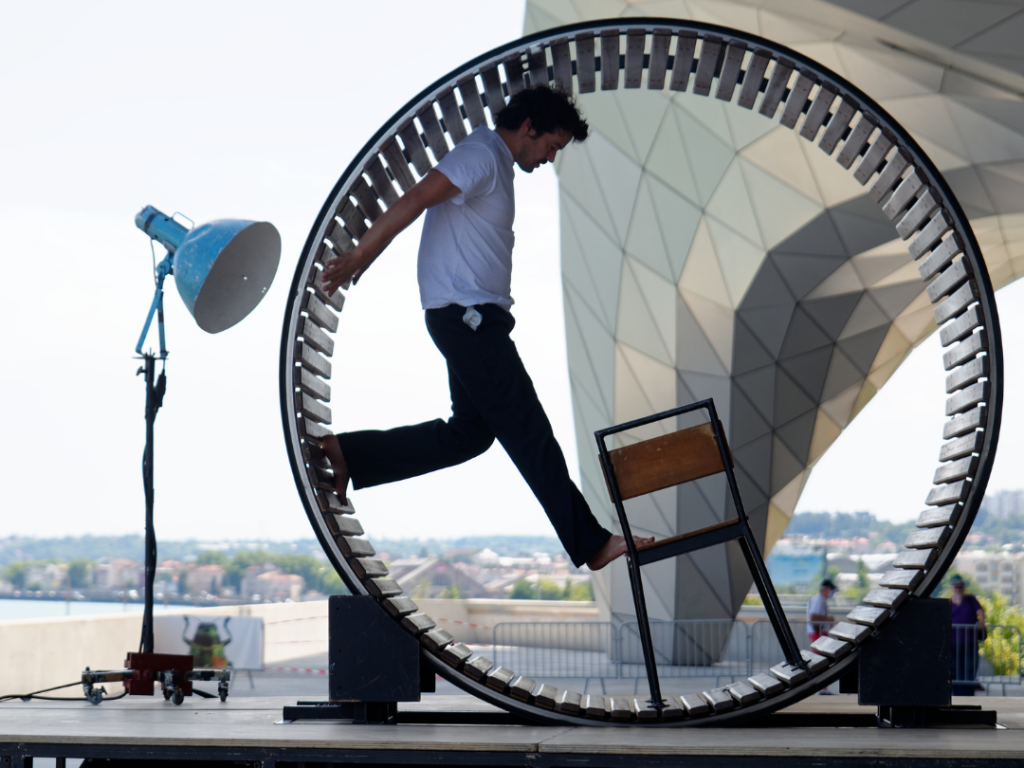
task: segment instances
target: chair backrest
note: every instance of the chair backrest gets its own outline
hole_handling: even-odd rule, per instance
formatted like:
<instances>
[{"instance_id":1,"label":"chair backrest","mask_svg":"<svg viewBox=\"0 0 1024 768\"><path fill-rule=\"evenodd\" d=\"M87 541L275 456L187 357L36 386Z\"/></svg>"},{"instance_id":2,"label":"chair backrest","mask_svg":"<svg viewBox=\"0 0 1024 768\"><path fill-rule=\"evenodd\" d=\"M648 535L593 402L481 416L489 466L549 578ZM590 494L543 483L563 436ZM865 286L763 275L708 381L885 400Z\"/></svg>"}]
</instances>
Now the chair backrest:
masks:
<instances>
[{"instance_id":1,"label":"chair backrest","mask_svg":"<svg viewBox=\"0 0 1024 768\"><path fill-rule=\"evenodd\" d=\"M609 451L609 456L622 499L625 500L725 471L712 424L706 423Z\"/></svg>"}]
</instances>

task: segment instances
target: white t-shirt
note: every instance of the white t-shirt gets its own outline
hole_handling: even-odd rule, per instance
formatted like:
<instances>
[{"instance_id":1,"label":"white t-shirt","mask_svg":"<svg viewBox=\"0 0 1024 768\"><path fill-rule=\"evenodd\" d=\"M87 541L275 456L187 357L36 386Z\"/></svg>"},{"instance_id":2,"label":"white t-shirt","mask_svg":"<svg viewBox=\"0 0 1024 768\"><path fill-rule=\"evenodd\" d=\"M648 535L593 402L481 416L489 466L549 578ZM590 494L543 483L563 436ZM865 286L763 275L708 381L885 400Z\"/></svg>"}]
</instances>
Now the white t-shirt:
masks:
<instances>
[{"instance_id":1,"label":"white t-shirt","mask_svg":"<svg viewBox=\"0 0 1024 768\"><path fill-rule=\"evenodd\" d=\"M464 306L491 303L509 310L513 303L511 292L512 251L514 243L513 221L515 216L513 155L501 136L486 127L480 127L463 140L437 164L436 169L445 175L461 192L455 197L427 210L421 237L418 259L418 278L423 309L439 308L452 304Z\"/></svg>"},{"instance_id":2,"label":"white t-shirt","mask_svg":"<svg viewBox=\"0 0 1024 768\"><path fill-rule=\"evenodd\" d=\"M822 616L828 615L827 599L820 591L807 602L807 631L809 636L815 633L827 628L825 623L812 622L812 614Z\"/></svg>"}]
</instances>

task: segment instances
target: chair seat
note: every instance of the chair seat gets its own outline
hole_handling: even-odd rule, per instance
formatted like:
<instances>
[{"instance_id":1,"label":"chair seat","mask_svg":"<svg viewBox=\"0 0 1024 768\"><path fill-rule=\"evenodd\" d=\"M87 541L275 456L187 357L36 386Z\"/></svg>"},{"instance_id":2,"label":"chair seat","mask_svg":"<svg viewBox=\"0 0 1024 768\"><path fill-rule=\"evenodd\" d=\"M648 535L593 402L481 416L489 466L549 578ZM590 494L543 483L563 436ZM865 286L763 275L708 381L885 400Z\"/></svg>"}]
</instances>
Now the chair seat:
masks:
<instances>
[{"instance_id":1,"label":"chair seat","mask_svg":"<svg viewBox=\"0 0 1024 768\"><path fill-rule=\"evenodd\" d=\"M740 520L737 518L668 538L657 540L651 543L639 546L637 549L639 565L646 565L727 541L740 538L744 535Z\"/></svg>"}]
</instances>

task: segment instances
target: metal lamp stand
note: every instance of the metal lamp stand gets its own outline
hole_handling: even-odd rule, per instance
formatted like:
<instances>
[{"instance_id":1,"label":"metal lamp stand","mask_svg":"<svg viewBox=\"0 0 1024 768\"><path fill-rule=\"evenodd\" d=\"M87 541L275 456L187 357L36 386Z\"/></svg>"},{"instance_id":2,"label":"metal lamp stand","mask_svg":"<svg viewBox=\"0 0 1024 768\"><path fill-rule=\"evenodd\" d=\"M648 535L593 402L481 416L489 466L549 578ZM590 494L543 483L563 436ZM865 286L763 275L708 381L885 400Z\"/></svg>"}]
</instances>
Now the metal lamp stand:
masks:
<instances>
[{"instance_id":1,"label":"metal lamp stand","mask_svg":"<svg viewBox=\"0 0 1024 768\"><path fill-rule=\"evenodd\" d=\"M85 669L81 679L86 698L93 704L99 704L107 691L97 683L108 682L123 682L128 695L153 695L156 682L160 683L165 698L181 705L185 696L194 694L209 698L215 695L193 688L192 683L197 680L218 680L218 694L222 701L226 700L229 691L230 671L226 669L193 669L194 656L188 655L154 653L154 632L153 621L155 573L157 565L157 547L154 522L154 424L166 390L166 370L162 369L159 377L155 377L155 363L159 359L164 365L168 354L166 348L163 309L163 282L173 272L173 254L168 254L154 270L156 292L136 349L143 362L135 375L145 374L146 391L146 438L142 467L146 503L144 612L139 652L128 652L124 670L105 671ZM141 351L155 314L158 322L160 353Z\"/></svg>"},{"instance_id":2,"label":"metal lamp stand","mask_svg":"<svg viewBox=\"0 0 1024 768\"><path fill-rule=\"evenodd\" d=\"M151 352L143 355L143 364L135 375L145 374L146 394L145 416L146 420L146 442L143 457L143 477L146 505L145 534L145 584L144 593L145 603L140 648L143 653L152 653L154 645L153 623L154 591L157 551L153 511L154 505L153 461L154 457L154 424L157 413L162 404L164 394L166 390L166 372L162 369L158 380L154 381L156 356ZM166 354L164 350L161 359L165 359Z\"/></svg>"}]
</instances>

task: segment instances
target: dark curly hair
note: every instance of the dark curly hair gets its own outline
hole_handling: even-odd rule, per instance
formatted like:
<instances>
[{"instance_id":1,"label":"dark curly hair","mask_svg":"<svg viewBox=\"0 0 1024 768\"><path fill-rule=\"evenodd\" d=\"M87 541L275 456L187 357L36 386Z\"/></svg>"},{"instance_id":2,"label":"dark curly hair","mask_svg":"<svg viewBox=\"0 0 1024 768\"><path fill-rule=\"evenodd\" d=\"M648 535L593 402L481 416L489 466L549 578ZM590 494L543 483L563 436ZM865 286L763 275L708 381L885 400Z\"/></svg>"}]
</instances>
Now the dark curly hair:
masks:
<instances>
[{"instance_id":1,"label":"dark curly hair","mask_svg":"<svg viewBox=\"0 0 1024 768\"><path fill-rule=\"evenodd\" d=\"M583 142L589 134L589 126L570 96L559 90L554 90L547 86L540 85L521 90L514 94L507 105L498 114L496 120L497 127L509 130L518 130L525 119L530 119L532 129L538 134L553 133L558 130L566 130L576 142Z\"/></svg>"}]
</instances>

